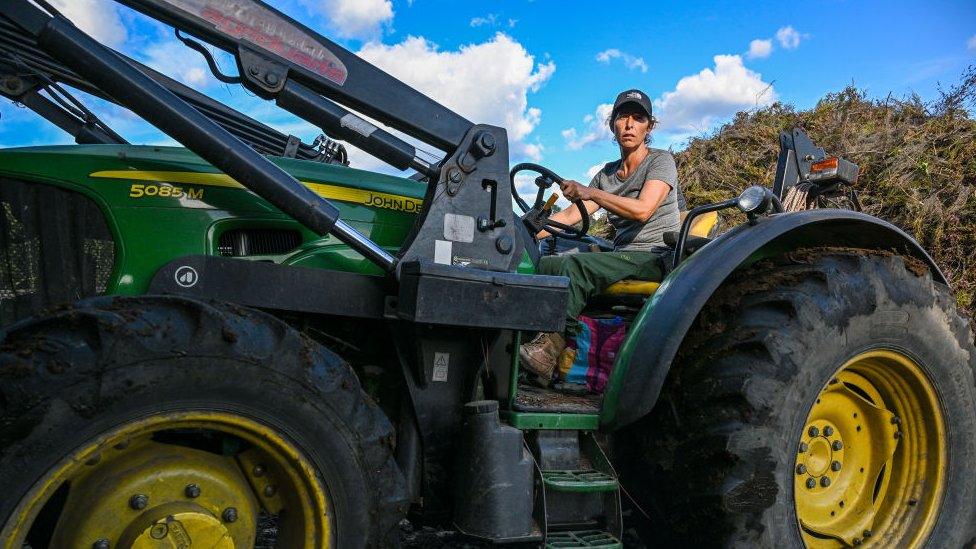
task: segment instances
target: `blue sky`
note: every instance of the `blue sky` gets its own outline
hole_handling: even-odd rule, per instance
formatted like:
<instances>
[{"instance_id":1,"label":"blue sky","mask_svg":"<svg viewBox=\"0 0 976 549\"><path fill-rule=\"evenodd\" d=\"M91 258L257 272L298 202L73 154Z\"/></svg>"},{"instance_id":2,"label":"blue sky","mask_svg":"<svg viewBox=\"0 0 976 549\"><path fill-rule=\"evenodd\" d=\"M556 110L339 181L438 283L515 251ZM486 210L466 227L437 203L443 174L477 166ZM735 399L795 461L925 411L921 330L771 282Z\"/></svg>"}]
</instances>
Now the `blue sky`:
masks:
<instances>
[{"instance_id":1,"label":"blue sky","mask_svg":"<svg viewBox=\"0 0 976 549\"><path fill-rule=\"evenodd\" d=\"M594 167L618 155L602 121L617 91L637 86L655 99L655 110L662 123L654 136L654 146L679 149L688 137L710 131L739 110L755 109L777 99L807 109L825 94L853 83L877 97L915 92L927 100L937 97L938 84L953 85L967 66L976 63L976 2L829 1L825 2L575 2L551 0L509 0L478 2L449 2L445 0L286 0L272 4L475 121L498 124L509 129L513 162L535 159L567 177L585 181ZM236 87L217 83L206 71L201 57L173 40L172 31L108 0L59 0L54 2L81 27L110 45L264 121L311 141L319 131ZM6 102L0 104L0 146L70 142L69 138L25 110ZM168 143L172 141L121 109L91 101L106 120L133 142ZM353 164L369 169L390 170L361 152L352 153ZM230 73L234 67L225 58L223 65Z\"/></svg>"}]
</instances>

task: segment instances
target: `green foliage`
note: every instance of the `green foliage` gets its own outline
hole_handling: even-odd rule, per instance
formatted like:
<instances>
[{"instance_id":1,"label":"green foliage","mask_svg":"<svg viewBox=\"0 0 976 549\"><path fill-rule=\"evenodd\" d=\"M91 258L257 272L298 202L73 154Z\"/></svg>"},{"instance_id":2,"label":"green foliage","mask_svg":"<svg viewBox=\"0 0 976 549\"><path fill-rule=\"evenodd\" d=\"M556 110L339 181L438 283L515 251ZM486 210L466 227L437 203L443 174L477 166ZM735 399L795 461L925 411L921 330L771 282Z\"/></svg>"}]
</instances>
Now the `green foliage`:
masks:
<instances>
[{"instance_id":1,"label":"green foliage","mask_svg":"<svg viewBox=\"0 0 976 549\"><path fill-rule=\"evenodd\" d=\"M800 111L780 102L755 112L741 113L710 136L693 138L686 149L675 154L682 188L691 206L730 198L752 183L771 185L774 179L780 131L801 126L819 147L859 164L861 171L855 187L865 212L894 223L913 235L926 248L946 274L955 290L959 307L972 317L976 309L976 166L976 121L969 110L976 106L976 68L970 66L957 86L942 91L940 100L927 104L918 97L870 99L865 92L852 86L822 98L812 110Z\"/></svg>"}]
</instances>

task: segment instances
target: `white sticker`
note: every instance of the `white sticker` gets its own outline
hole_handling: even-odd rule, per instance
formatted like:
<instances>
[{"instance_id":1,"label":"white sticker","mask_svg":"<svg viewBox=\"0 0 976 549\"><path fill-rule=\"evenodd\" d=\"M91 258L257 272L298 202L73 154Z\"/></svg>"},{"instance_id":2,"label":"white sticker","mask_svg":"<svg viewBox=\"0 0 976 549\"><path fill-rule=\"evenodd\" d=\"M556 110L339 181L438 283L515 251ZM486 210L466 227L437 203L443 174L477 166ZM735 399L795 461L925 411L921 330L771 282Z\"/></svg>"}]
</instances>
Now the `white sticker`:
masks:
<instances>
[{"instance_id":1,"label":"white sticker","mask_svg":"<svg viewBox=\"0 0 976 549\"><path fill-rule=\"evenodd\" d=\"M444 217L444 238L451 241L469 243L473 242L475 226L475 219L470 216L447 213Z\"/></svg>"},{"instance_id":2,"label":"white sticker","mask_svg":"<svg viewBox=\"0 0 976 549\"><path fill-rule=\"evenodd\" d=\"M452 249L452 242L441 240L435 240L434 259L434 263L451 265Z\"/></svg>"},{"instance_id":3,"label":"white sticker","mask_svg":"<svg viewBox=\"0 0 976 549\"><path fill-rule=\"evenodd\" d=\"M350 113L340 118L340 127L348 128L365 137L369 137L377 128L368 122L351 113Z\"/></svg>"},{"instance_id":4,"label":"white sticker","mask_svg":"<svg viewBox=\"0 0 976 549\"><path fill-rule=\"evenodd\" d=\"M437 382L446 382L448 379L450 353L434 352L434 360L432 376L432 381Z\"/></svg>"}]
</instances>

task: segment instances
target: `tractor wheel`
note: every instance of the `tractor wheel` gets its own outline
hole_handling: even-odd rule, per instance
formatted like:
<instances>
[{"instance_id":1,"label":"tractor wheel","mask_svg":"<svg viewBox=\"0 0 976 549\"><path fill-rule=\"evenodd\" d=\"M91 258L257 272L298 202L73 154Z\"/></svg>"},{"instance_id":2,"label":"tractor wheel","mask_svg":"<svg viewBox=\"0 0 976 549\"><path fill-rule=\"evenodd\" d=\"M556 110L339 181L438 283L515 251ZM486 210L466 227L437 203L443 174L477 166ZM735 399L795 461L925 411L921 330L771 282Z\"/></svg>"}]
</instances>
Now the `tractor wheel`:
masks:
<instances>
[{"instance_id":1,"label":"tractor wheel","mask_svg":"<svg viewBox=\"0 0 976 549\"><path fill-rule=\"evenodd\" d=\"M959 318L949 289L933 281L926 267L910 259L861 250L803 250L759 263L735 275L713 298L700 314L681 349L654 412L617 437L617 449L624 461L624 484L651 518L645 541L650 545L831 548L853 546L892 547L961 547L976 534L976 487L971 474L976 457L976 354L966 322Z\"/></svg>"},{"instance_id":2,"label":"tractor wheel","mask_svg":"<svg viewBox=\"0 0 976 549\"><path fill-rule=\"evenodd\" d=\"M273 317L257 311L172 297L102 298L89 299L45 318L18 323L0 332L0 520L0 545L3 549L157 547L203 546L221 548L261 547L300 548L380 546L386 543L404 511L405 485L392 456L393 430L385 416L361 391L355 374L341 359Z\"/></svg>"}]
</instances>

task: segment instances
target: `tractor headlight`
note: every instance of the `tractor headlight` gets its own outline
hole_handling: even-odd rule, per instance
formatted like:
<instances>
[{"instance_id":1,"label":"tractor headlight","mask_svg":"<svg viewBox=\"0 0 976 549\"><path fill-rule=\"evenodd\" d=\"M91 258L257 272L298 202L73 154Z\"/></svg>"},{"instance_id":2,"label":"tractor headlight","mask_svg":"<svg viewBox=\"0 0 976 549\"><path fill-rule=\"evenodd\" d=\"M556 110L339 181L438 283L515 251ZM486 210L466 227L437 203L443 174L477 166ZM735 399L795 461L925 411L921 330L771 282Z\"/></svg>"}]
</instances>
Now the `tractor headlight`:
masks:
<instances>
[{"instance_id":1,"label":"tractor headlight","mask_svg":"<svg viewBox=\"0 0 976 549\"><path fill-rule=\"evenodd\" d=\"M736 206L743 212L747 214L754 215L761 214L767 210L771 199L771 194L769 190L764 187L757 185L749 187L742 192L736 201Z\"/></svg>"}]
</instances>

